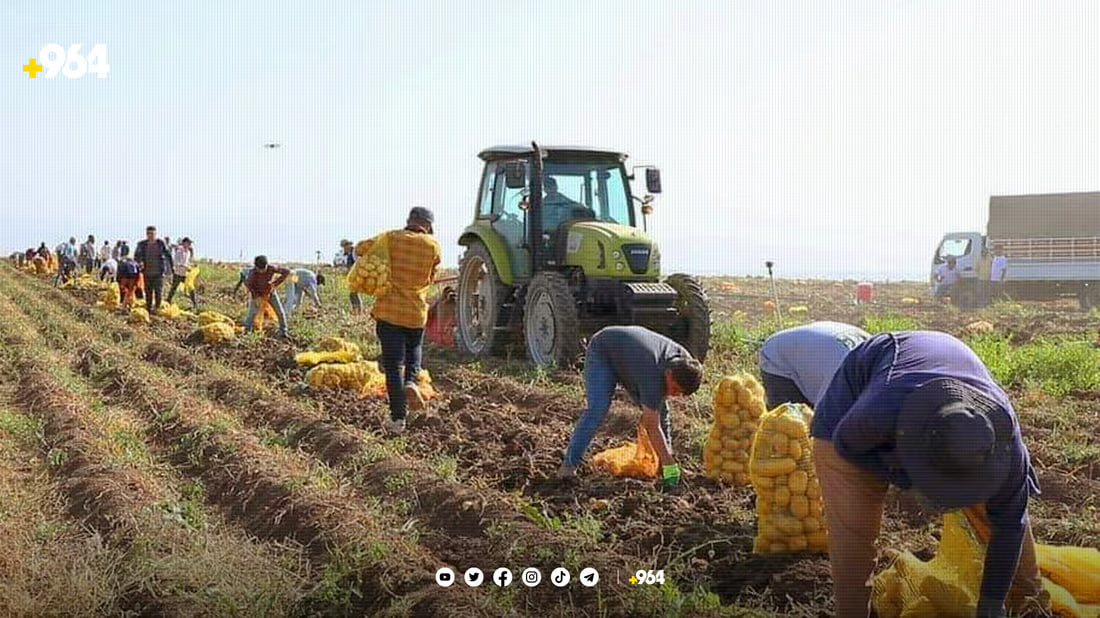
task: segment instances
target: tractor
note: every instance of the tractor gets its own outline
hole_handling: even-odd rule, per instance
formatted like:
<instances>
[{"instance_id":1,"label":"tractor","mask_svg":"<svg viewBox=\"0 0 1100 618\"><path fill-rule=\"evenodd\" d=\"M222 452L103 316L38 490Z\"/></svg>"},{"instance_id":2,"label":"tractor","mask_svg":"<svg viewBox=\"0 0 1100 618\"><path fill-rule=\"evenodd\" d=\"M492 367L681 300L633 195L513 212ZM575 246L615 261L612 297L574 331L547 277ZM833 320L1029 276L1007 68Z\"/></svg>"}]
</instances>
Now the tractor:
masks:
<instances>
[{"instance_id":1,"label":"tractor","mask_svg":"<svg viewBox=\"0 0 1100 618\"><path fill-rule=\"evenodd\" d=\"M540 367L571 366L581 360L586 338L606 325L637 324L672 337L702 362L709 350L710 314L707 295L697 280L685 274L674 274L661 281L660 253L655 242L644 232L655 194L661 191L659 169L645 166L646 196L640 199L631 193L634 167L628 174L623 153L579 147L541 147L534 142L529 146L497 146L480 152L484 167L473 223L465 228L458 242L466 249L460 261L455 299L455 341L462 355L488 356L522 343L530 360ZM641 207L641 222L634 208L636 201Z\"/></svg>"}]
</instances>

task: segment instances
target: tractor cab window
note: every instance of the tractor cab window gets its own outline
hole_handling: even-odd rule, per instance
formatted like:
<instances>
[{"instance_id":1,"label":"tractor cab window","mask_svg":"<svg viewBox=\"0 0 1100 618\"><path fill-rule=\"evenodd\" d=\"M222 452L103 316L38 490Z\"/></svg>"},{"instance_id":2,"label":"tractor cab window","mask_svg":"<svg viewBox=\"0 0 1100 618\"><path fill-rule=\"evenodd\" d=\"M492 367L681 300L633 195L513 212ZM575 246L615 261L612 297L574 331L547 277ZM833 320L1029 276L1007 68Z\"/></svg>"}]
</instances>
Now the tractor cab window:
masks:
<instances>
[{"instance_id":1,"label":"tractor cab window","mask_svg":"<svg viewBox=\"0 0 1100 618\"><path fill-rule=\"evenodd\" d=\"M497 216L493 226L506 238L508 246L517 247L524 243L524 228L525 214L519 205L523 202L524 190L517 188L507 188L504 165L497 165L492 176L492 213Z\"/></svg>"},{"instance_id":2,"label":"tractor cab window","mask_svg":"<svg viewBox=\"0 0 1100 618\"><path fill-rule=\"evenodd\" d=\"M629 226L633 224L632 211L623 169L618 163L563 163L547 162L544 167L543 180L543 229L548 232L571 220L587 218Z\"/></svg>"}]
</instances>

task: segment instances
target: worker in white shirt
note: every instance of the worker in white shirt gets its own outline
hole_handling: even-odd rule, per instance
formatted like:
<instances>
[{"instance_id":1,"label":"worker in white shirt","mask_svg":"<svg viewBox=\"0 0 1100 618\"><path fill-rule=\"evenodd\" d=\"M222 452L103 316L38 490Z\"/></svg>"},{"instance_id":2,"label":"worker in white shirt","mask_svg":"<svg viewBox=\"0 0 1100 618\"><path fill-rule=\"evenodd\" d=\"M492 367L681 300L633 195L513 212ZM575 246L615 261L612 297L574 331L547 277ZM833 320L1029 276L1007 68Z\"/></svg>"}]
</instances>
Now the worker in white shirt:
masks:
<instances>
[{"instance_id":1,"label":"worker in white shirt","mask_svg":"<svg viewBox=\"0 0 1100 618\"><path fill-rule=\"evenodd\" d=\"M957 261L955 256L949 256L945 263L937 267L936 272L936 283L933 294L936 299L941 299L949 295L951 290L958 281L959 277L958 271L956 267Z\"/></svg>"},{"instance_id":2,"label":"worker in white shirt","mask_svg":"<svg viewBox=\"0 0 1100 618\"><path fill-rule=\"evenodd\" d=\"M994 247L994 257L992 261L990 276L990 281L991 299L996 300L1001 298L1003 294L1003 284L1007 269L1007 260L1002 249L998 247Z\"/></svg>"},{"instance_id":3,"label":"worker in white shirt","mask_svg":"<svg viewBox=\"0 0 1100 618\"><path fill-rule=\"evenodd\" d=\"M171 288L167 296L167 301L171 303L175 293L180 286L185 283L187 274L190 267L190 262L193 255L192 242L189 237L184 237L179 244L175 245L172 250L173 256L173 276ZM183 291L191 301L192 308L198 308L197 299L195 289Z\"/></svg>"}]
</instances>

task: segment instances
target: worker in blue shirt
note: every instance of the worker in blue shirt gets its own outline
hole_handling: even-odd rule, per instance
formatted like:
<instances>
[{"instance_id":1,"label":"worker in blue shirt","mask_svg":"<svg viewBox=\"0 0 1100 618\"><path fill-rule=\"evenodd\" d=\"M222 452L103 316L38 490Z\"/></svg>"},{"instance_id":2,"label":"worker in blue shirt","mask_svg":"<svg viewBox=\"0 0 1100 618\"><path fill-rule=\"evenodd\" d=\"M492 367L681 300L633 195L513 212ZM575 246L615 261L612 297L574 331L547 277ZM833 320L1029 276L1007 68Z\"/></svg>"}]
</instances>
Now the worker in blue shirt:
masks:
<instances>
[{"instance_id":1,"label":"worker in blue shirt","mask_svg":"<svg viewBox=\"0 0 1100 618\"><path fill-rule=\"evenodd\" d=\"M837 616L862 618L870 614L868 580L874 566L875 546L888 485L910 492L922 506L933 511L963 509L969 519L989 532L978 610L978 617L1004 617L1006 599L1012 610L1048 608L1050 600L1041 583L1027 510L1029 496L1040 492L1013 408L980 359L962 342L942 332L914 331L880 334L859 345L847 355L816 408L811 428L816 470L820 480L829 535L829 547Z\"/></svg>"},{"instance_id":2,"label":"worker in blue shirt","mask_svg":"<svg viewBox=\"0 0 1100 618\"><path fill-rule=\"evenodd\" d=\"M320 309L322 305L318 293L318 285L325 285L325 278L323 274L317 274L308 269L300 268L291 270L293 276L286 293L285 311L288 316L292 315L294 311L302 302L304 296L308 296L316 308Z\"/></svg>"}]
</instances>

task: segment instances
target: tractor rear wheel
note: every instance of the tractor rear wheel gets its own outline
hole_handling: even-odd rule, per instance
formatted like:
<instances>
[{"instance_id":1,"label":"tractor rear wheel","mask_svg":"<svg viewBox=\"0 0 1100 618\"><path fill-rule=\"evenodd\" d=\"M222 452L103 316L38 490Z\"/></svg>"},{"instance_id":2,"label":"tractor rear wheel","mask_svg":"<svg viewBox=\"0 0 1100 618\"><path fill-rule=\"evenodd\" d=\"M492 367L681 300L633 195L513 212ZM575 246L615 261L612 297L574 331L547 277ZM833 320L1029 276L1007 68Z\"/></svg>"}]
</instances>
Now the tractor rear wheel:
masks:
<instances>
[{"instance_id":1,"label":"tractor rear wheel","mask_svg":"<svg viewBox=\"0 0 1100 618\"><path fill-rule=\"evenodd\" d=\"M472 356L486 356L499 353L507 342L507 334L497 328L503 303L511 289L500 281L491 254L485 245L475 242L468 247L461 261L458 275L456 343L458 351L462 354Z\"/></svg>"},{"instance_id":2,"label":"tractor rear wheel","mask_svg":"<svg viewBox=\"0 0 1100 618\"><path fill-rule=\"evenodd\" d=\"M709 350L711 320L708 296L699 281L687 274L673 274L666 279L666 283L677 291L678 297L676 303L678 316L670 332L671 337L686 348L698 361L703 362Z\"/></svg>"},{"instance_id":3,"label":"tractor rear wheel","mask_svg":"<svg viewBox=\"0 0 1100 618\"><path fill-rule=\"evenodd\" d=\"M578 361L581 350L578 313L575 299L564 276L554 272L537 273L528 286L524 314L524 332L529 359L539 367L557 366L562 367L572 366Z\"/></svg>"}]
</instances>

